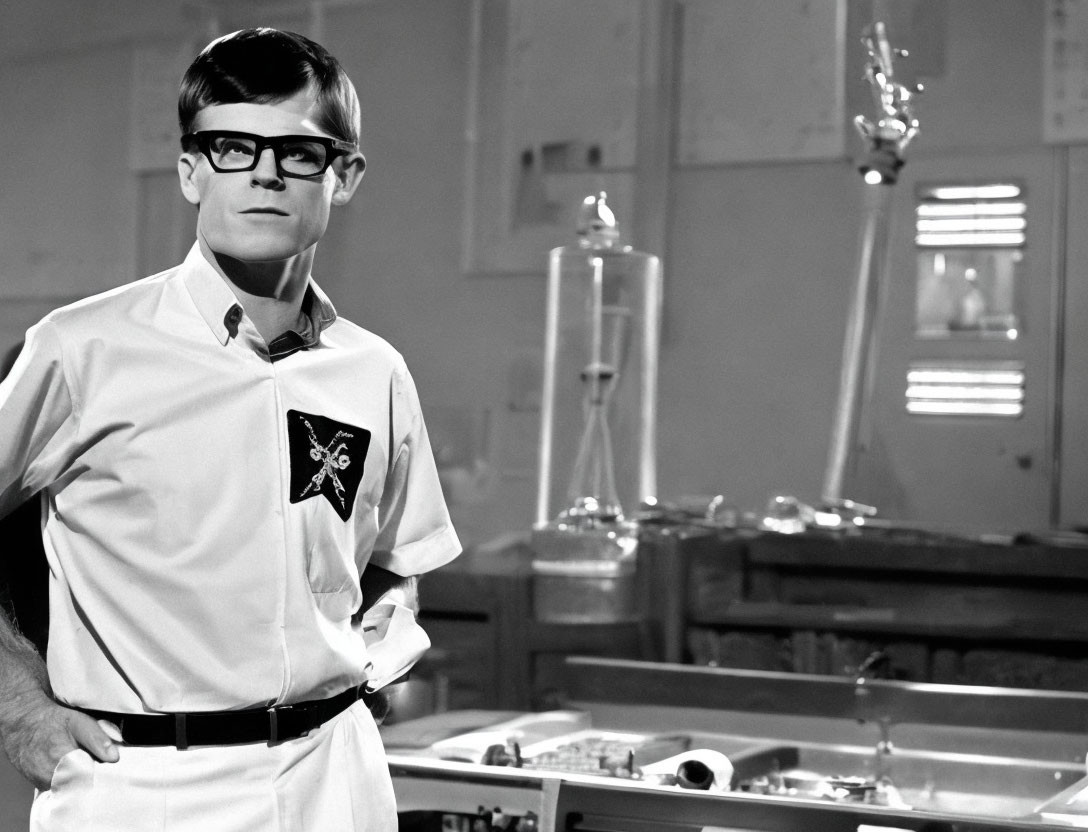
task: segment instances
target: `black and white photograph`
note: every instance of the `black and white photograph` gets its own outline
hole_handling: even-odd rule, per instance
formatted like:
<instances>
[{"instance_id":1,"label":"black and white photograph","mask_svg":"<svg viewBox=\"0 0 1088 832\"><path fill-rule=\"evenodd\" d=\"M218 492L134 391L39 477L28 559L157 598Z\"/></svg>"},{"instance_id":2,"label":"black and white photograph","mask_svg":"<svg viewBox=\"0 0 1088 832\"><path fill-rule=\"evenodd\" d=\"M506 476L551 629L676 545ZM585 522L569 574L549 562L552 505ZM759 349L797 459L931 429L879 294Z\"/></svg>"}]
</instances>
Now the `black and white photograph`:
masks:
<instances>
[{"instance_id":1,"label":"black and white photograph","mask_svg":"<svg viewBox=\"0 0 1088 832\"><path fill-rule=\"evenodd\" d=\"M1040 832L1088 827L1088 413L1088 0L4 0L0 49L0 832Z\"/></svg>"}]
</instances>

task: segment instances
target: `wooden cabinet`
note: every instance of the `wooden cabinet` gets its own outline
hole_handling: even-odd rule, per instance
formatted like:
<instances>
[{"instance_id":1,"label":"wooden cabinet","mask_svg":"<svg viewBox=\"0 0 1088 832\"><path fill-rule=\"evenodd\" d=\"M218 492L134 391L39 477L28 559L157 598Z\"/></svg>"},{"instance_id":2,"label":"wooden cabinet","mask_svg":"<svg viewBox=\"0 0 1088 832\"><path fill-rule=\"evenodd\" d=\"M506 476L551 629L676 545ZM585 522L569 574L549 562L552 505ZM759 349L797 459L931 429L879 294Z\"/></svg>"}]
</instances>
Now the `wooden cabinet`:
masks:
<instances>
[{"instance_id":1,"label":"wooden cabinet","mask_svg":"<svg viewBox=\"0 0 1088 832\"><path fill-rule=\"evenodd\" d=\"M472 551L421 580L421 622L429 634L435 649L422 661L418 673L437 672L448 678L450 707L538 710L561 705L563 662L570 654L648 660L680 661L683 647L683 601L686 595L684 565L695 551L718 552L717 536L705 531L649 528L640 535L636 588L642 613L636 621L570 624L536 620L532 598L532 551L525 540L504 547Z\"/></svg>"},{"instance_id":2,"label":"wooden cabinet","mask_svg":"<svg viewBox=\"0 0 1088 832\"><path fill-rule=\"evenodd\" d=\"M422 617L450 685L449 707L536 710L560 705L564 688L562 664L572 654L826 675L853 675L866 658L880 650L879 675L900 680L1088 691L1088 548L1040 543L1000 544L904 532L880 532L849 536L815 533L788 535L664 527L647 529L640 537L638 587L642 617L634 622L568 625L535 620L532 607L531 554L527 542L489 553L473 552L422 580Z\"/></svg>"},{"instance_id":3,"label":"wooden cabinet","mask_svg":"<svg viewBox=\"0 0 1088 832\"><path fill-rule=\"evenodd\" d=\"M512 670L509 657L523 613L518 604L524 579L518 558L490 557L467 553L455 562L421 579L419 620L431 639L432 648L413 672L442 679L446 690L444 706L450 709L521 709L524 701L523 682Z\"/></svg>"},{"instance_id":4,"label":"wooden cabinet","mask_svg":"<svg viewBox=\"0 0 1088 832\"><path fill-rule=\"evenodd\" d=\"M883 651L886 676L908 680L1088 691L1088 623L1082 614L1088 599L1088 548L1039 544L1009 545L905 534L842 536L812 533L793 536L766 533L748 538L740 563L703 551L688 560L689 592L685 608L685 659L701 664L837 675L852 674L873 651Z\"/></svg>"}]
</instances>

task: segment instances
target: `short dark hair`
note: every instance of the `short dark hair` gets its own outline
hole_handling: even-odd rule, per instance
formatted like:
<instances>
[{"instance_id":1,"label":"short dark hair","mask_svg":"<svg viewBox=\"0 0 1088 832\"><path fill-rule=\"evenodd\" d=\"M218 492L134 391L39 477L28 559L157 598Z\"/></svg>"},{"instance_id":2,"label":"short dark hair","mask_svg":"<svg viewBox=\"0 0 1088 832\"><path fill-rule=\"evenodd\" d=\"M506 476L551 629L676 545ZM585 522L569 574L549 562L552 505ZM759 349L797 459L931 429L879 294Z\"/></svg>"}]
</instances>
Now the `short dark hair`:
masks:
<instances>
[{"instance_id":1,"label":"short dark hair","mask_svg":"<svg viewBox=\"0 0 1088 832\"><path fill-rule=\"evenodd\" d=\"M183 76L178 99L179 124L183 135L193 132L196 117L201 110L215 104L244 103L271 103L285 99L313 85L319 107L318 126L334 137L358 145L360 125L359 104L354 86L339 62L320 45L300 34L262 27L240 30L212 41L196 58Z\"/></svg>"}]
</instances>

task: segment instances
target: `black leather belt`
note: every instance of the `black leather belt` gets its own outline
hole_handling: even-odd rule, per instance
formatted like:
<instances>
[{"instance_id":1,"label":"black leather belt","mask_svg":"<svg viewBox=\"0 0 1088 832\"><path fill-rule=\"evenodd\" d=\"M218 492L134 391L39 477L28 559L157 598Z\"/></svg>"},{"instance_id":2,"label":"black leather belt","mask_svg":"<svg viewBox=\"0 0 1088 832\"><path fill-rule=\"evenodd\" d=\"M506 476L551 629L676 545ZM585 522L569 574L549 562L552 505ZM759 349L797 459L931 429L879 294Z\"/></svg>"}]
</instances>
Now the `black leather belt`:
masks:
<instances>
[{"instance_id":1,"label":"black leather belt","mask_svg":"<svg viewBox=\"0 0 1088 832\"><path fill-rule=\"evenodd\" d=\"M360 688L351 688L331 698L270 707L230 711L153 714L124 714L85 708L77 709L93 717L114 723L120 730L124 743L135 746L151 746L172 745L180 749L193 745L220 745L262 742L275 742L300 737L345 710L360 698Z\"/></svg>"}]
</instances>

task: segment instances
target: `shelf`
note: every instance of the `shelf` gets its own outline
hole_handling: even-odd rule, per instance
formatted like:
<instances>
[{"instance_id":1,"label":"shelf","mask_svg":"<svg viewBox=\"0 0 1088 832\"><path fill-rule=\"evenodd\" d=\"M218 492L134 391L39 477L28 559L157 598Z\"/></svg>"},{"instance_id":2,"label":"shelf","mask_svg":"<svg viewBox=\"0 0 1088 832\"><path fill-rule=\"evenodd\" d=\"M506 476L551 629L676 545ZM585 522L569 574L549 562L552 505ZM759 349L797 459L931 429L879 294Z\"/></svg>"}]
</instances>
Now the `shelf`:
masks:
<instances>
[{"instance_id":1,"label":"shelf","mask_svg":"<svg viewBox=\"0 0 1088 832\"><path fill-rule=\"evenodd\" d=\"M775 602L751 602L737 601L720 614L689 618L688 625L716 628L730 627L870 633L948 640L964 639L990 641L1088 643L1088 625L1076 622L1016 617L991 612L973 611L962 614L934 614L929 611L907 611L891 608L783 604Z\"/></svg>"},{"instance_id":2,"label":"shelf","mask_svg":"<svg viewBox=\"0 0 1088 832\"><path fill-rule=\"evenodd\" d=\"M863 572L895 572L951 574L1009 579L1088 581L1088 547L1037 543L1011 545L992 542L948 539L922 535L914 539L883 533L848 536L824 533L789 535L767 533L755 536L748 543L748 559L751 566L806 569L836 569Z\"/></svg>"}]
</instances>

